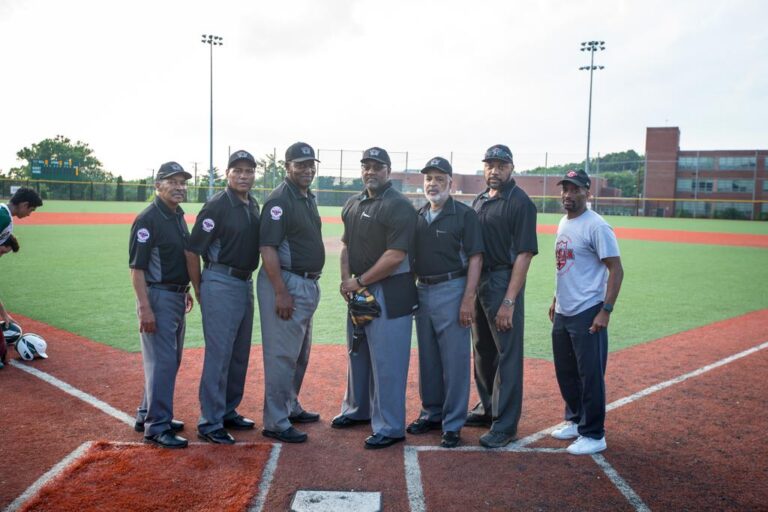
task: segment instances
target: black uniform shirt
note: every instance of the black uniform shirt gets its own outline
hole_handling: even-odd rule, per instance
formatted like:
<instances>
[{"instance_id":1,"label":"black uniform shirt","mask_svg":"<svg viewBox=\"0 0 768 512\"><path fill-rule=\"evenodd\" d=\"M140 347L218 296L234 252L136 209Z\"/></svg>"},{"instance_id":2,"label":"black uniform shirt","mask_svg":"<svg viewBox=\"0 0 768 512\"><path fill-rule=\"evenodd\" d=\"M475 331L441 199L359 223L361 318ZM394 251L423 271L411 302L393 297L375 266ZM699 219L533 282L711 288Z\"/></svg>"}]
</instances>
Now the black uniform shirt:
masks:
<instances>
[{"instance_id":1,"label":"black uniform shirt","mask_svg":"<svg viewBox=\"0 0 768 512\"><path fill-rule=\"evenodd\" d=\"M391 187L391 182L388 182L376 196L371 199L366 191L350 198L342 209L342 219L344 223L344 233L341 240L347 245L350 269L353 274L360 275L372 267L385 251L391 249L400 250L409 253L409 257L413 257L413 244L417 214L411 202L401 193Z\"/></svg>"},{"instance_id":2,"label":"black uniform shirt","mask_svg":"<svg viewBox=\"0 0 768 512\"><path fill-rule=\"evenodd\" d=\"M484 252L481 227L476 212L468 206L449 197L442 207L438 216L430 224L425 218L431 207L429 202L419 210L416 235L415 268L416 274L420 276L431 276L454 272L467 268L469 256Z\"/></svg>"},{"instance_id":3,"label":"black uniform shirt","mask_svg":"<svg viewBox=\"0 0 768 512\"><path fill-rule=\"evenodd\" d=\"M145 274L145 280L149 283L157 283L187 285L189 281L184 253L189 236L189 231L184 218L184 212L179 206L174 213L158 197L155 200L136 217L131 229L129 245L129 268L143 270Z\"/></svg>"},{"instance_id":4,"label":"black uniform shirt","mask_svg":"<svg viewBox=\"0 0 768 512\"><path fill-rule=\"evenodd\" d=\"M264 205L265 216L261 219L260 234L260 245L277 247L281 267L293 271L314 273L322 271L325 261L325 254L321 231L321 220L314 195L308 190L306 198L293 183L287 179L274 189Z\"/></svg>"},{"instance_id":5,"label":"black uniform shirt","mask_svg":"<svg viewBox=\"0 0 768 512\"><path fill-rule=\"evenodd\" d=\"M189 240L188 250L201 255L205 262L219 263L252 273L259 265L259 205L250 193L247 205L228 186L225 191L218 192L207 201L198 215Z\"/></svg>"},{"instance_id":6,"label":"black uniform shirt","mask_svg":"<svg viewBox=\"0 0 768 512\"><path fill-rule=\"evenodd\" d=\"M484 268L490 268L500 265L512 265L518 253L525 252L538 253L536 230L536 207L525 192L517 186L513 178L509 179L492 199L488 194L488 189L477 196L473 202L473 208L478 214L482 229L485 248L484 257Z\"/></svg>"}]
</instances>

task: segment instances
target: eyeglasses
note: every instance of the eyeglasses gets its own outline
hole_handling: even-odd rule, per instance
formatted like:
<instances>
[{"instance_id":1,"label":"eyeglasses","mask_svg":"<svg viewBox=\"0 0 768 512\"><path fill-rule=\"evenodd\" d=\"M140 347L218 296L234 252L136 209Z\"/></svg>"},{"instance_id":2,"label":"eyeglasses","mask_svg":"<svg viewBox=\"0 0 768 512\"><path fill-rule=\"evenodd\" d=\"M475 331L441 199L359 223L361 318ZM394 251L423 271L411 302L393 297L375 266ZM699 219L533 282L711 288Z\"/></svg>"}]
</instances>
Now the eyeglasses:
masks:
<instances>
[{"instance_id":1,"label":"eyeglasses","mask_svg":"<svg viewBox=\"0 0 768 512\"><path fill-rule=\"evenodd\" d=\"M176 180L166 179L165 182L172 187L182 188L186 188L187 184L186 180Z\"/></svg>"},{"instance_id":2,"label":"eyeglasses","mask_svg":"<svg viewBox=\"0 0 768 512\"><path fill-rule=\"evenodd\" d=\"M230 168L230 172L235 174L242 175L254 175L255 173L255 168L251 167L246 168L238 167L233 167L235 168Z\"/></svg>"},{"instance_id":3,"label":"eyeglasses","mask_svg":"<svg viewBox=\"0 0 768 512\"><path fill-rule=\"evenodd\" d=\"M386 164L371 162L366 162L361 164L361 170L368 171L373 170L375 172L379 172L387 168Z\"/></svg>"}]
</instances>

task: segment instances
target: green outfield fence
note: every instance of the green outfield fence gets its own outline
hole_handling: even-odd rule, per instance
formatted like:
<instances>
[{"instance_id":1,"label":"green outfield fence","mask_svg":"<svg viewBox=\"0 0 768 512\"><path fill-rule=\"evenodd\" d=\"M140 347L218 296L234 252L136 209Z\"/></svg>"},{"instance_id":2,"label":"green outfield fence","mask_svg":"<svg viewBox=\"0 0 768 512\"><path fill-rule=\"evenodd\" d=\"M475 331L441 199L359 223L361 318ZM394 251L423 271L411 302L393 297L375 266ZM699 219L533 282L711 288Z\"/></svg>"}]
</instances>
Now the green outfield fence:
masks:
<instances>
[{"instance_id":1,"label":"green outfield fence","mask_svg":"<svg viewBox=\"0 0 768 512\"><path fill-rule=\"evenodd\" d=\"M749 220L768 220L768 200L713 199L709 198L657 198L593 197L591 207L600 214L607 215L730 219ZM80 181L26 180L0 178L0 197L11 197L13 187L19 186L35 188L44 200L126 201L149 201L153 197L154 183L129 183ZM342 206L348 198L359 192L346 186L335 189L314 190L319 204L325 206ZM562 211L559 196L531 196L539 212L556 213ZM205 202L208 192L208 186L192 186L188 187L188 202ZM253 194L262 205L272 188L253 188ZM405 193L418 208L426 202L422 193ZM467 204L472 202L474 194L455 194L455 198ZM393 185L398 188L402 184L393 179ZM214 190L222 190L223 186L216 186Z\"/></svg>"}]
</instances>

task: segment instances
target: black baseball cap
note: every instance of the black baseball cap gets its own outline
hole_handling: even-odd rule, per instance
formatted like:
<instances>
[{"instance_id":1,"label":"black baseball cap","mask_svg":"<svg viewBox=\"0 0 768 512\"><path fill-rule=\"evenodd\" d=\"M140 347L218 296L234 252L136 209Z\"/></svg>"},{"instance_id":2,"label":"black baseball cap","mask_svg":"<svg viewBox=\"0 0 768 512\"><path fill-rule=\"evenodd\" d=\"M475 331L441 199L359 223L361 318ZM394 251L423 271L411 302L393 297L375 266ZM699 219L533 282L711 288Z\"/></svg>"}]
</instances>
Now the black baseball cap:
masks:
<instances>
[{"instance_id":1,"label":"black baseball cap","mask_svg":"<svg viewBox=\"0 0 768 512\"><path fill-rule=\"evenodd\" d=\"M315 156L315 150L309 145L302 142L297 142L287 148L285 155L285 162L300 162L312 160L320 162Z\"/></svg>"},{"instance_id":2,"label":"black baseball cap","mask_svg":"<svg viewBox=\"0 0 768 512\"><path fill-rule=\"evenodd\" d=\"M228 164L228 168L232 167L235 162L242 160L246 161L254 167L258 166L257 165L255 158L248 152L244 150L239 150L234 152L230 155Z\"/></svg>"},{"instance_id":3,"label":"black baseball cap","mask_svg":"<svg viewBox=\"0 0 768 512\"><path fill-rule=\"evenodd\" d=\"M367 160L373 160L378 162L383 163L391 167L391 161L387 151L381 148L377 147L373 147L364 151L361 163L365 162Z\"/></svg>"},{"instance_id":4,"label":"black baseball cap","mask_svg":"<svg viewBox=\"0 0 768 512\"><path fill-rule=\"evenodd\" d=\"M486 162L492 160L497 160L506 162L513 163L513 156L511 150L506 145L498 144L490 147L485 153L484 159L481 161Z\"/></svg>"},{"instance_id":5,"label":"black baseball cap","mask_svg":"<svg viewBox=\"0 0 768 512\"><path fill-rule=\"evenodd\" d=\"M577 170L569 170L561 181L556 184L560 185L564 182L569 182L584 188L589 189L591 185L591 181L589 177L584 170L579 169Z\"/></svg>"},{"instance_id":6,"label":"black baseball cap","mask_svg":"<svg viewBox=\"0 0 768 512\"><path fill-rule=\"evenodd\" d=\"M452 177L452 167L449 161L441 157L437 156L427 162L426 166L421 170L421 173L426 173L432 169L442 172Z\"/></svg>"},{"instance_id":7,"label":"black baseball cap","mask_svg":"<svg viewBox=\"0 0 768 512\"><path fill-rule=\"evenodd\" d=\"M161 165L155 177L156 181L168 178L177 174L181 174L187 179L191 179L192 175L184 170L182 166L176 162L171 161L165 163Z\"/></svg>"}]
</instances>

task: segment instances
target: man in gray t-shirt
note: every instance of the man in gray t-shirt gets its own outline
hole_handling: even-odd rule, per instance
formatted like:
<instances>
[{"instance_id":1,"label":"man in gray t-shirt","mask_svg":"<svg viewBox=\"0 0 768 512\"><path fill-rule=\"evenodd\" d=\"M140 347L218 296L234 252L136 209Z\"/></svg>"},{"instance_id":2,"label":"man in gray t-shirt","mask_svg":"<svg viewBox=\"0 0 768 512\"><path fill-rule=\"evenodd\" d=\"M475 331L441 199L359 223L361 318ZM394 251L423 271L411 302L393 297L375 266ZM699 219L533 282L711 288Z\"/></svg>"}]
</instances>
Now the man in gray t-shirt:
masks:
<instances>
[{"instance_id":1,"label":"man in gray t-shirt","mask_svg":"<svg viewBox=\"0 0 768 512\"><path fill-rule=\"evenodd\" d=\"M570 170L558 184L562 186L561 200L566 213L559 223L555 245L556 265L556 292L548 314L553 323L552 340L556 375L565 406L565 425L551 434L556 439L576 439L567 449L569 453L577 455L597 453L606 449L604 425L605 415L605 375L608 341L607 326L624 277L617 240L612 229L600 215L586 208L591 180L583 170Z\"/></svg>"}]
</instances>

